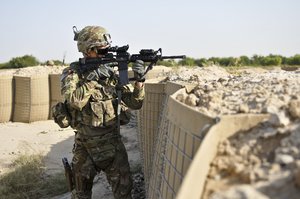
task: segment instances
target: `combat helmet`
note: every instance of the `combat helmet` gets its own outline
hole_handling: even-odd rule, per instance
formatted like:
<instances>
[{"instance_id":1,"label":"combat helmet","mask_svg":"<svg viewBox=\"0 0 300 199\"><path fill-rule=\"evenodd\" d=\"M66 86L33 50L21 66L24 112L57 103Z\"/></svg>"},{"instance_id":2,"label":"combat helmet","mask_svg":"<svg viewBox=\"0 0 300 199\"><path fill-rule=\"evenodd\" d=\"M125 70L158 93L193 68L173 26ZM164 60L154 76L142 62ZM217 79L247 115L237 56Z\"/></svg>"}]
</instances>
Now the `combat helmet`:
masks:
<instances>
[{"instance_id":1,"label":"combat helmet","mask_svg":"<svg viewBox=\"0 0 300 199\"><path fill-rule=\"evenodd\" d=\"M77 43L78 51L84 53L84 54L88 53L89 50L94 47L98 47L102 48L109 47L111 43L111 39L110 34L107 33L106 29L100 26L87 26L82 29L83 30L78 31L75 25L74 27L73 25L74 39Z\"/></svg>"}]
</instances>

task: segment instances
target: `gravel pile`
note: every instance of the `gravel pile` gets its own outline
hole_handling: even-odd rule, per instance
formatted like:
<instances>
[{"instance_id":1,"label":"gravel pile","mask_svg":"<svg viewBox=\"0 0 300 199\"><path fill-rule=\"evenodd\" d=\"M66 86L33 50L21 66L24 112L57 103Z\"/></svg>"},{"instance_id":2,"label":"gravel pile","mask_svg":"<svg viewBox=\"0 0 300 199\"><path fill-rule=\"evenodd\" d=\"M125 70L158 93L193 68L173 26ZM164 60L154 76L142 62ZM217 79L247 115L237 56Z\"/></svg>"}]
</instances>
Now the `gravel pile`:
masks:
<instances>
[{"instance_id":1,"label":"gravel pile","mask_svg":"<svg viewBox=\"0 0 300 199\"><path fill-rule=\"evenodd\" d=\"M9 75L14 76L30 76L39 75L56 74L60 74L66 66L32 66L34 67L30 67L15 69L1 69L0 72L0 76L5 76Z\"/></svg>"},{"instance_id":2,"label":"gravel pile","mask_svg":"<svg viewBox=\"0 0 300 199\"><path fill-rule=\"evenodd\" d=\"M285 126L278 127L269 122L263 123L252 129L247 132L242 132L219 144L217 156L212 163L211 169L207 180L205 198L219 199L224 198L242 198L242 195L247 196L246 198L256 198L289 199L298 198L300 194L300 119L298 119ZM214 193L209 197L210 193Z\"/></svg>"},{"instance_id":3,"label":"gravel pile","mask_svg":"<svg viewBox=\"0 0 300 199\"><path fill-rule=\"evenodd\" d=\"M224 73L222 77L208 78L204 78L198 81L191 81L195 75L191 73L190 78L184 75L179 74L178 76L196 85L193 89L183 91L176 96L176 99L192 107L197 110L213 117L221 115L229 115L241 113L266 113L270 114L269 120L246 132L241 132L221 143L218 148L218 153L211 165L211 169L207 180L204 194L204 198L221 199L238 198L283 199L288 198L293 199L299 198L300 192L300 71L284 71L279 69L268 71L263 71L257 72L250 69L242 71L239 75L231 75Z\"/></svg>"},{"instance_id":4,"label":"gravel pile","mask_svg":"<svg viewBox=\"0 0 300 199\"><path fill-rule=\"evenodd\" d=\"M178 94L177 99L182 102L194 108L211 116L244 113L270 113L277 116L272 119L281 124L288 124L289 120L288 115L294 117L298 117L300 113L299 107L300 99L300 71L295 71L291 72L280 70L274 70L263 73L244 73L238 76L228 75L227 76L214 79L203 79L197 83L196 87L187 93L184 91Z\"/></svg>"},{"instance_id":5,"label":"gravel pile","mask_svg":"<svg viewBox=\"0 0 300 199\"><path fill-rule=\"evenodd\" d=\"M166 81L171 81L179 83L194 83L196 84L200 82L207 81L211 81L216 80L220 78L226 78L231 75L229 75L224 68L216 66L213 66L209 67L196 67L190 68L184 67L180 67L171 71L166 73L167 77Z\"/></svg>"}]
</instances>

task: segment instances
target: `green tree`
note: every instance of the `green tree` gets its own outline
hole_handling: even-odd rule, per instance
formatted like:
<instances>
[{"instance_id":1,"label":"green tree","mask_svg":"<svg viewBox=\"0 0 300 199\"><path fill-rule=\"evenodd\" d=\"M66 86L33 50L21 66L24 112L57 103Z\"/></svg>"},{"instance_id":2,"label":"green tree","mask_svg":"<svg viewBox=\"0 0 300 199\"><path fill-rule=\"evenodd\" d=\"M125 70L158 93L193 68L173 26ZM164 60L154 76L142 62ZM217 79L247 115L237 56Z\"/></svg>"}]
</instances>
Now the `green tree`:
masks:
<instances>
[{"instance_id":1,"label":"green tree","mask_svg":"<svg viewBox=\"0 0 300 199\"><path fill-rule=\"evenodd\" d=\"M186 57L188 58L179 61L179 65L188 66L195 66L196 64L195 65L195 60L193 58L189 57Z\"/></svg>"},{"instance_id":2,"label":"green tree","mask_svg":"<svg viewBox=\"0 0 300 199\"><path fill-rule=\"evenodd\" d=\"M246 56L240 56L239 59L240 65L243 66L250 66L251 65L251 61L250 58L249 58Z\"/></svg>"},{"instance_id":3,"label":"green tree","mask_svg":"<svg viewBox=\"0 0 300 199\"><path fill-rule=\"evenodd\" d=\"M282 60L281 56L275 55L269 54L271 55L269 55L265 57L261 60L261 65L264 66L277 66L281 65L282 61Z\"/></svg>"},{"instance_id":4,"label":"green tree","mask_svg":"<svg viewBox=\"0 0 300 199\"><path fill-rule=\"evenodd\" d=\"M300 54L296 54L295 56L287 58L287 61L286 61L288 65L300 65Z\"/></svg>"},{"instance_id":5,"label":"green tree","mask_svg":"<svg viewBox=\"0 0 300 199\"><path fill-rule=\"evenodd\" d=\"M208 59L208 61L216 65L220 65L220 62L221 58L216 57L212 57Z\"/></svg>"},{"instance_id":6,"label":"green tree","mask_svg":"<svg viewBox=\"0 0 300 199\"><path fill-rule=\"evenodd\" d=\"M30 55L25 55L21 57L16 57L11 59L8 63L8 68L21 68L30 66L34 66L39 65L39 62L34 56Z\"/></svg>"},{"instance_id":7,"label":"green tree","mask_svg":"<svg viewBox=\"0 0 300 199\"><path fill-rule=\"evenodd\" d=\"M231 57L222 57L224 58L219 58L219 64L222 66L238 66L239 64L239 58Z\"/></svg>"}]
</instances>

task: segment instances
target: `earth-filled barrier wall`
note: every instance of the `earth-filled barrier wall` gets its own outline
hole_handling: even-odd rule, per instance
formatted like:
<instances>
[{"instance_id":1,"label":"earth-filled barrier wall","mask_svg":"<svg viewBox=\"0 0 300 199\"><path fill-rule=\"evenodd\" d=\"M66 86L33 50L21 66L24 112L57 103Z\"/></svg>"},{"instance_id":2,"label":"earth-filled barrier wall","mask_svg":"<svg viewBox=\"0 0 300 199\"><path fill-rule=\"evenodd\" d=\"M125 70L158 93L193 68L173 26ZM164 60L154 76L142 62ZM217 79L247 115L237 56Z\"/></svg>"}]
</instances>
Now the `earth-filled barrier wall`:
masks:
<instances>
[{"instance_id":1,"label":"earth-filled barrier wall","mask_svg":"<svg viewBox=\"0 0 300 199\"><path fill-rule=\"evenodd\" d=\"M14 105L13 122L30 122L43 120L47 120L49 116L49 84L48 75L43 75L41 76L32 76L28 77L18 76L14 76L15 83L14 94L15 98L14 99Z\"/></svg>"},{"instance_id":2,"label":"earth-filled barrier wall","mask_svg":"<svg viewBox=\"0 0 300 199\"><path fill-rule=\"evenodd\" d=\"M144 166L147 198L161 198L165 199L178 198L201 198L202 193L206 177L208 173L210 163L215 155L217 148L219 142L227 137L243 130L246 130L256 125L266 119L267 115L260 115L250 114L223 116L214 118L200 112L176 100L177 92L183 92L178 90L182 85L178 86L173 95L169 96L166 92L168 83L165 83L161 101L150 100L154 103L148 103L140 113L139 128L140 141L143 152ZM159 113L155 112L156 117L151 119L149 111L158 110L150 105L161 107ZM150 98L153 94L153 90L146 89L146 95ZM145 126L150 119L153 126ZM156 118L157 122L152 120ZM160 97L156 96L157 100Z\"/></svg>"}]
</instances>

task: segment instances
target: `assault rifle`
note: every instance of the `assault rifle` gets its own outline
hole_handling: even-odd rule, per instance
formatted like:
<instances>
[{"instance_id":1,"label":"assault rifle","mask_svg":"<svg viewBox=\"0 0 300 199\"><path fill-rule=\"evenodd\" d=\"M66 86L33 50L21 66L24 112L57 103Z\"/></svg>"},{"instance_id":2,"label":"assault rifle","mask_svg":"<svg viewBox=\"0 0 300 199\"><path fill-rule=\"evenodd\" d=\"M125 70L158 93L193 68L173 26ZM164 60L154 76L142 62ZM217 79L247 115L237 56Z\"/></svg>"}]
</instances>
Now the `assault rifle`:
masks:
<instances>
[{"instance_id":1,"label":"assault rifle","mask_svg":"<svg viewBox=\"0 0 300 199\"><path fill-rule=\"evenodd\" d=\"M125 46L117 47L119 46L110 47L107 54L101 58L79 58L79 69L82 74L88 71L97 69L101 64L105 64L108 66L117 66L119 73L119 85L125 85L129 83L128 74L128 64L137 60L141 60L145 62L149 62L150 63L146 69L144 76L148 73L159 60L170 59L184 59L186 55L172 56L162 56L162 49L160 48L156 51L152 49L144 49L140 50L139 54L128 54L129 45L123 45ZM134 80L133 78L129 80Z\"/></svg>"}]
</instances>

